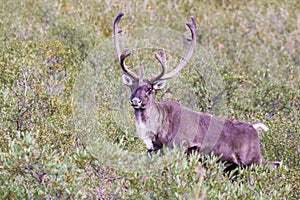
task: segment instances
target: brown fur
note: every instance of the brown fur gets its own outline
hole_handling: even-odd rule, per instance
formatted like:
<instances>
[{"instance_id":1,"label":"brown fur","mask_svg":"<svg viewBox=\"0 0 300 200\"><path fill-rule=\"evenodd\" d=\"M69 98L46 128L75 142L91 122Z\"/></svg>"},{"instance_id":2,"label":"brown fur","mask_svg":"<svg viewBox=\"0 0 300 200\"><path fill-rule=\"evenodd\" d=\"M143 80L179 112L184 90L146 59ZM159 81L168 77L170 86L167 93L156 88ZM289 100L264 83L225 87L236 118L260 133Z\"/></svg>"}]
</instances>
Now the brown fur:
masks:
<instances>
[{"instance_id":1,"label":"brown fur","mask_svg":"<svg viewBox=\"0 0 300 200\"><path fill-rule=\"evenodd\" d=\"M209 123L213 120L212 116L206 113L195 112L186 108L175 102L166 101L157 103L154 102L146 107L146 109L135 109L136 118L141 117L143 122L146 126L149 135L153 135L153 150L161 149L163 145L170 147L174 145L180 146L183 142L187 149L197 149L200 153L201 146L208 129ZM213 148L208 152L204 152L207 154L212 152L218 156L222 156L220 160L234 163L240 166L248 166L252 164L259 164L265 162L260 150L259 139L257 130L253 128L252 124L245 122L241 122L228 119L225 119L221 134ZM189 127L183 128L179 127L183 109L187 114L196 116L197 120L189 124ZM196 133L191 135L189 132L191 126L198 127ZM156 110L150 114L149 110ZM154 128L150 126L154 124ZM180 128L182 132L178 132Z\"/></svg>"}]
</instances>

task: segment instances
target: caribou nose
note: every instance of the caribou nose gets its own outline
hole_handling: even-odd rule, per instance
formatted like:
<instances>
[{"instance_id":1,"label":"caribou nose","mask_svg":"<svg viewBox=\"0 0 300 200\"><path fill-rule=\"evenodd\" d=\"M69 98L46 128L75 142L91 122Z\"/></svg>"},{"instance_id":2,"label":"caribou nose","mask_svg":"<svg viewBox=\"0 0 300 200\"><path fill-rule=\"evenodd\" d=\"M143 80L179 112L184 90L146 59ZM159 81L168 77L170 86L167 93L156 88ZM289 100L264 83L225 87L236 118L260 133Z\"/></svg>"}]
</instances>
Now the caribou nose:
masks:
<instances>
[{"instance_id":1,"label":"caribou nose","mask_svg":"<svg viewBox=\"0 0 300 200\"><path fill-rule=\"evenodd\" d=\"M139 98L133 97L135 98L131 99L131 105L134 106L140 106L142 102Z\"/></svg>"}]
</instances>

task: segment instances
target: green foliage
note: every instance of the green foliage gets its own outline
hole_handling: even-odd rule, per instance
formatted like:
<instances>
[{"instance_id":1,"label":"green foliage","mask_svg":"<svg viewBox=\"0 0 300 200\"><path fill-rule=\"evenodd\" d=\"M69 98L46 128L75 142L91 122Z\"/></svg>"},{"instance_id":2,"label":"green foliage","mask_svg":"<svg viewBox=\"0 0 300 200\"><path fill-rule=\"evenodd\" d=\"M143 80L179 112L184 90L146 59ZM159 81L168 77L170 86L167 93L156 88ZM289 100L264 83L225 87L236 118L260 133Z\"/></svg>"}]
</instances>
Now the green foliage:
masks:
<instances>
[{"instance_id":1,"label":"green foliage","mask_svg":"<svg viewBox=\"0 0 300 200\"><path fill-rule=\"evenodd\" d=\"M24 134L17 132L14 138L7 138L8 144L8 152L1 152L1 163L4 163L1 167L1 186L2 184L1 197L4 199L21 199L25 198L29 199L34 198L56 197L57 198L72 195L77 192L79 185L78 183L72 181L72 179L81 177L76 175L84 173L78 168L73 168L74 164L70 162L65 152L59 152L50 148L50 145L46 145L42 147L39 144L30 134L26 133Z\"/></svg>"},{"instance_id":2,"label":"green foliage","mask_svg":"<svg viewBox=\"0 0 300 200\"><path fill-rule=\"evenodd\" d=\"M166 0L160 1L71 1L13 1L4 0L0 14L1 37L0 79L0 199L7 199L263 199L299 199L300 177L300 150L299 146L300 136L300 92L299 3L295 1L205 1L187 1L174 2ZM119 11L124 11L126 15L122 22L122 27L129 31L137 28L154 27L170 28L179 32L184 32L184 22L188 20L190 15L195 16L198 26L198 42L203 50L196 52L196 58L182 72L178 79L170 81L166 91L156 95L157 99L168 99L177 100L199 111L214 112L226 117L253 122L262 121L269 127L270 131L260 134L262 151L265 158L270 161L281 161L282 165L279 169L257 166L247 169L240 169L237 176L223 174L224 165L217 162L215 157L205 158L206 168L200 162L195 154L188 161L180 150L167 150L162 157L154 156L147 170L129 171L110 165L109 159L113 160L120 156L111 149L106 149L106 155L96 156L88 150L87 145L79 136L87 132L79 132L80 126L75 128L73 96L75 80L84 69L82 64L95 48L109 48L105 55L110 55L113 47L105 47L103 41L111 40L113 19ZM126 103L129 93L124 90L116 91L121 83L120 74L115 58L111 58L108 66L102 66L107 70L94 73L99 75L99 84L94 94L97 112L94 116L99 126L96 136L129 152L142 153L146 149L134 133L133 113L120 113L115 107L115 94L119 92L119 97ZM151 64L153 57L142 55L141 64ZM99 63L95 61L94 66L108 65L108 63ZM133 162L142 163L142 159L137 159ZM158 162L163 167L155 167ZM125 121L122 125L116 120ZM133 124L125 124L131 120ZM213 71L204 71L209 68Z\"/></svg>"},{"instance_id":3,"label":"green foliage","mask_svg":"<svg viewBox=\"0 0 300 200\"><path fill-rule=\"evenodd\" d=\"M39 130L39 138L40 142L47 143L49 142L55 145L61 145L70 137L74 137L71 133L71 121L69 118L71 111L70 102L70 98L74 72L73 59L77 54L63 48L61 44L57 42L46 43L40 42L24 41L26 42L11 42L4 47L2 56L1 67L1 97L1 126L4 135L10 135L15 131L27 132ZM5 142L2 142L1 149L5 148ZM51 134L56 133L58 134L55 136ZM53 133L48 135L47 132Z\"/></svg>"}]
</instances>

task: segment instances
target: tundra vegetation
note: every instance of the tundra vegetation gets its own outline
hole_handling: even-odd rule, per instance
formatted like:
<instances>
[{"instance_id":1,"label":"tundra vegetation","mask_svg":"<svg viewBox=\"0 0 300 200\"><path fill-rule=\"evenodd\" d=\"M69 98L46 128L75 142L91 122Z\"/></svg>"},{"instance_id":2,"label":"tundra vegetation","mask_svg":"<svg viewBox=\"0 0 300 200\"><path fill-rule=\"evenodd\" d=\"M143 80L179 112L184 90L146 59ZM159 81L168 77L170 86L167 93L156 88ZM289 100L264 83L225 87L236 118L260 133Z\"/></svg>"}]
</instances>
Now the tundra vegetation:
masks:
<instances>
[{"instance_id":1,"label":"tundra vegetation","mask_svg":"<svg viewBox=\"0 0 300 200\"><path fill-rule=\"evenodd\" d=\"M22 0L14 1L3 0L1 4L0 36L1 40L0 77L0 199L186 199L299 199L300 177L300 149L299 145L300 109L300 4L296 1L233 1L181 1L155 0L131 2L127 1L73 1L43 1ZM193 15L197 22L197 42L206 53L200 58L221 76L226 109L220 115L228 118L253 122L262 122L267 125L269 131L259 134L262 152L266 160L282 161L281 167L275 170L271 168L260 166L241 169L233 182L223 173L224 167L213 155L200 164L197 156L191 156L188 161L183 153L177 149L167 150L163 156L152 158L148 168L140 170L123 170L121 161L118 165L112 165L114 159L119 159L111 149L99 148L103 153L98 156L90 150L78 131L74 117L74 88L79 75L84 69L82 65L93 51L104 41L111 40L112 47L103 47L113 52L112 34L114 17L122 10L127 14L123 22L127 31L139 28L158 27L171 29L181 33L187 31L183 25ZM123 95L116 95L121 83L122 72L113 53L110 66L105 63L96 63L106 69L98 72L102 84L94 95L97 105L94 119L99 125L98 136L109 144L116 145L125 152L145 153L146 149L135 133L135 122L119 113L125 123L120 125L115 116L116 111L113 104L117 97L128 101L123 106L132 111L128 102L129 91ZM175 100L198 111L210 112L217 102L204 74L196 66L189 63L177 78L162 91L156 94L155 100ZM143 65L152 64L155 56L141 53ZM159 166L155 165L155 160L162 161ZM144 161L136 158L135 163ZM127 63L134 64L134 58ZM193 103L187 101L193 97ZM132 42L136 38L129 38ZM130 116L135 117L131 111Z\"/></svg>"}]
</instances>

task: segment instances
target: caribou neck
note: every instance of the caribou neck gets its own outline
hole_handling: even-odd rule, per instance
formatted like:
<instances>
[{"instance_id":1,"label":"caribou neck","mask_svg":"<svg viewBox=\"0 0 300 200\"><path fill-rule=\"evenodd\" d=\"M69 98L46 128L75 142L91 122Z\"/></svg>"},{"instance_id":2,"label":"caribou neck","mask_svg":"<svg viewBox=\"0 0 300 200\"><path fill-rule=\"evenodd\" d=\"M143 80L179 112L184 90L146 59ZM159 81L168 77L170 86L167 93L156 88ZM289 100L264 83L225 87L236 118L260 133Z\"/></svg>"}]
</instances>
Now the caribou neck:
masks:
<instances>
[{"instance_id":1,"label":"caribou neck","mask_svg":"<svg viewBox=\"0 0 300 200\"><path fill-rule=\"evenodd\" d=\"M135 109L134 111L136 119L137 126L138 125L143 125L147 127L152 126L150 125L154 123L158 123L159 119L159 116L161 116L160 111L161 109L159 105L154 101L150 101L149 103L148 101L148 105L146 105L145 109Z\"/></svg>"},{"instance_id":2,"label":"caribou neck","mask_svg":"<svg viewBox=\"0 0 300 200\"><path fill-rule=\"evenodd\" d=\"M162 120L161 116L165 116L161 113L163 110L158 103L153 102L152 101L150 105L149 103L145 108L146 109L135 109L136 125L137 130L137 134L144 143L146 144L148 151L155 151L159 149L161 149L163 144L158 139L160 130L162 127Z\"/></svg>"}]
</instances>

